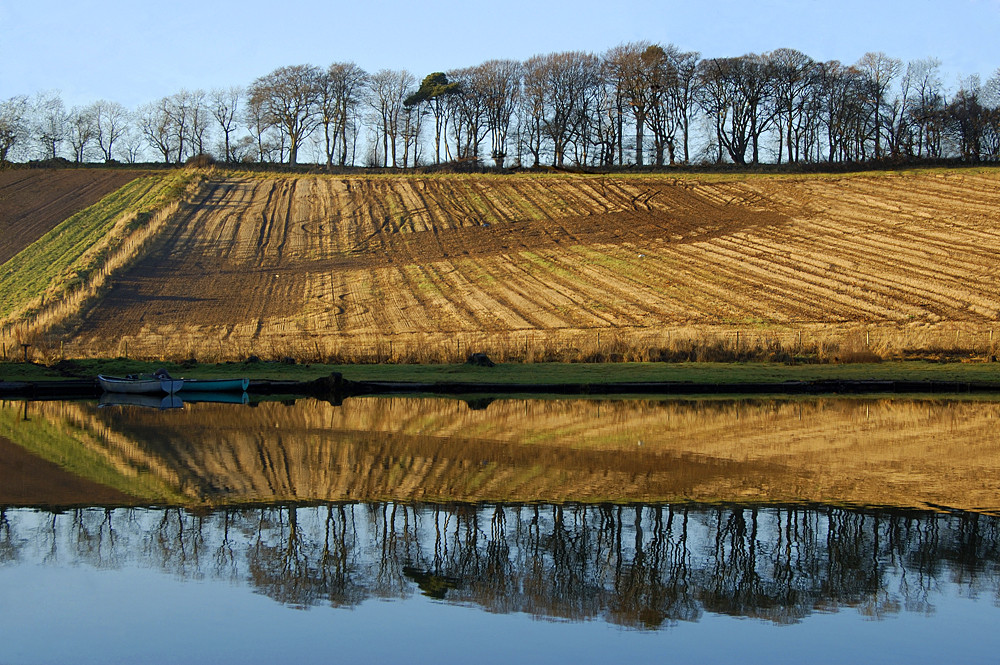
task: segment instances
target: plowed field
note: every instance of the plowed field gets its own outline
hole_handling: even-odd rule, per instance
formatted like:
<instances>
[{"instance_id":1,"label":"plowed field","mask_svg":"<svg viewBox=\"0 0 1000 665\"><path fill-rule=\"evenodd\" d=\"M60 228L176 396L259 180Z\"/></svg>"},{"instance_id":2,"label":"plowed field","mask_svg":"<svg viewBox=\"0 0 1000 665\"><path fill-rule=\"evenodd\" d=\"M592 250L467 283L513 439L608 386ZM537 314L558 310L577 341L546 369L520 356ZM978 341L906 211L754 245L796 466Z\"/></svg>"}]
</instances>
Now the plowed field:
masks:
<instances>
[{"instance_id":1,"label":"plowed field","mask_svg":"<svg viewBox=\"0 0 1000 665\"><path fill-rule=\"evenodd\" d=\"M20 169L0 172L0 264L5 262L61 222L137 177L142 172L125 170L65 169Z\"/></svg>"},{"instance_id":2,"label":"plowed field","mask_svg":"<svg viewBox=\"0 0 1000 665\"><path fill-rule=\"evenodd\" d=\"M121 276L69 345L76 353L117 354L127 342L132 355L238 358L249 354L325 356L375 349L397 355L478 343L520 348L557 338L579 346L582 339L654 340L694 330L785 337L831 330L872 330L883 346L930 345L961 337L972 346L989 344L1000 315L1000 170L843 176L696 178L601 176L293 177L215 179L204 188L201 199L170 226L147 257Z\"/></svg>"}]
</instances>

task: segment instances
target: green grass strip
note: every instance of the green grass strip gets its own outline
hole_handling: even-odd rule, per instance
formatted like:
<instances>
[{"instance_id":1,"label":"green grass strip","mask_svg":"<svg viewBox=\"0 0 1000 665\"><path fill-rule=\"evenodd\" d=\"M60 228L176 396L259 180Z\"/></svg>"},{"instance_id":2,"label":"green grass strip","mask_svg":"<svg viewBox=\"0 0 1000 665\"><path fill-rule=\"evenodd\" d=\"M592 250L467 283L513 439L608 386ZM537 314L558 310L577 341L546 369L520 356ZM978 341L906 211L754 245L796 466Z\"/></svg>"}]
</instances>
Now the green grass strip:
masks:
<instances>
[{"instance_id":1,"label":"green grass strip","mask_svg":"<svg viewBox=\"0 0 1000 665\"><path fill-rule=\"evenodd\" d=\"M156 209L182 194L187 183L193 176L192 172L177 171L168 173L140 177L108 195L95 204L68 218L0 267L0 319L18 313L43 295L64 292L83 282L89 274L100 266L116 241L120 242L123 238L109 238L108 234L123 215L129 212L137 213L133 225L143 224ZM87 253L90 249L102 243L106 245L99 251Z\"/></svg>"},{"instance_id":2,"label":"green grass strip","mask_svg":"<svg viewBox=\"0 0 1000 665\"><path fill-rule=\"evenodd\" d=\"M11 381L53 380L70 374L76 377L95 377L98 373L117 375L151 371L163 366L174 376L195 378L248 377L252 379L311 380L339 371L346 379L358 381L452 382L530 384L584 384L681 381L723 384L796 381L845 380L1000 382L1000 363L983 362L886 361L879 363L832 364L788 364L763 362L603 363L505 363L489 368L463 364L434 365L374 364L359 365L289 364L274 362L203 364L189 365L163 362L116 359L82 359L63 362L60 369L14 362L0 363L0 380ZM7 351L14 357L20 349Z\"/></svg>"}]
</instances>

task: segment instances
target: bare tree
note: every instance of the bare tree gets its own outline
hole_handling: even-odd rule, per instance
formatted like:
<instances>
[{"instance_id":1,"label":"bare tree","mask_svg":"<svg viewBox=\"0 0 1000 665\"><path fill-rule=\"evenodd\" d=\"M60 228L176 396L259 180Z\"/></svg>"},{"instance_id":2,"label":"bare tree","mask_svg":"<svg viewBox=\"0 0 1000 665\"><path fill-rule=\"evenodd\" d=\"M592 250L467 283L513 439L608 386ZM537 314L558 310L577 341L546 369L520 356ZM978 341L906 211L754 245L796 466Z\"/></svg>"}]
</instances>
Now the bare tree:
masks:
<instances>
[{"instance_id":1,"label":"bare tree","mask_svg":"<svg viewBox=\"0 0 1000 665\"><path fill-rule=\"evenodd\" d=\"M782 148L787 148L787 159L790 164L799 161L800 144L799 137L804 129L803 120L808 117L806 112L815 86L815 63L810 57L794 49L781 48L764 56L769 62L773 77L773 98L779 138L778 163L782 162Z\"/></svg>"},{"instance_id":2,"label":"bare tree","mask_svg":"<svg viewBox=\"0 0 1000 665\"><path fill-rule=\"evenodd\" d=\"M533 57L526 62L525 87L534 121L546 139L551 142L554 165L560 166L564 164L567 148L582 135L589 119L588 114L594 108L598 87L601 83L601 62L594 54L579 52L565 52Z\"/></svg>"},{"instance_id":3,"label":"bare tree","mask_svg":"<svg viewBox=\"0 0 1000 665\"><path fill-rule=\"evenodd\" d=\"M402 136L403 142L403 168L407 168L409 164L409 155L412 150L412 160L413 166L417 166L420 160L419 148L422 125L425 110L418 105L408 105L404 103L402 118L403 122Z\"/></svg>"},{"instance_id":4,"label":"bare tree","mask_svg":"<svg viewBox=\"0 0 1000 665\"><path fill-rule=\"evenodd\" d=\"M171 96L162 98L156 105L160 114L165 116L160 124L161 131L171 133L169 143L173 149L170 158L179 164L193 151L197 153L203 151L204 136L207 124L207 119L203 91L190 92L184 89ZM162 141L158 148L162 151Z\"/></svg>"},{"instance_id":5,"label":"bare tree","mask_svg":"<svg viewBox=\"0 0 1000 665\"><path fill-rule=\"evenodd\" d=\"M354 162L353 149L349 149L348 138L353 135L356 141L361 114L361 106L368 77L368 73L352 62L346 63L335 63L329 67L329 74L334 86L335 98L338 103L337 124L340 136L340 146L339 161L341 166Z\"/></svg>"},{"instance_id":6,"label":"bare tree","mask_svg":"<svg viewBox=\"0 0 1000 665\"><path fill-rule=\"evenodd\" d=\"M16 96L0 102L0 164L7 162L13 155L19 145L23 144L28 134L28 125L29 103L27 98L23 96Z\"/></svg>"},{"instance_id":7,"label":"bare tree","mask_svg":"<svg viewBox=\"0 0 1000 665\"><path fill-rule=\"evenodd\" d=\"M92 143L99 138L97 115L95 105L91 105L87 107L74 107L69 114L68 127L69 125L68 140L73 151L73 158L76 163L81 163L87 161L88 149Z\"/></svg>"},{"instance_id":8,"label":"bare tree","mask_svg":"<svg viewBox=\"0 0 1000 665\"><path fill-rule=\"evenodd\" d=\"M604 166L610 166L616 164L616 155L619 159L623 154L623 143L622 134L624 127L623 119L624 109L622 98L609 73L605 72L602 76L603 84L598 87L595 102L595 125L594 130L596 146L598 151L597 163Z\"/></svg>"},{"instance_id":9,"label":"bare tree","mask_svg":"<svg viewBox=\"0 0 1000 665\"><path fill-rule=\"evenodd\" d=\"M696 52L683 52L671 45L666 48L668 56L673 61L673 69L675 76L675 85L670 91L674 98L672 107L677 116L677 122L682 139L684 158L685 163L690 162L690 128L697 104L698 86L698 77L700 54Z\"/></svg>"},{"instance_id":10,"label":"bare tree","mask_svg":"<svg viewBox=\"0 0 1000 665\"><path fill-rule=\"evenodd\" d=\"M545 60L544 56L535 56L524 62L523 85L518 127L519 150L524 149L531 155L533 168L539 166L542 154L547 95L547 80Z\"/></svg>"},{"instance_id":11,"label":"bare tree","mask_svg":"<svg viewBox=\"0 0 1000 665\"><path fill-rule=\"evenodd\" d=\"M966 160L976 162L981 161L988 153L987 140L993 121L993 113L981 103L982 86L978 75L974 75L962 81L958 90L945 110L947 131L954 142L961 157Z\"/></svg>"},{"instance_id":12,"label":"bare tree","mask_svg":"<svg viewBox=\"0 0 1000 665\"><path fill-rule=\"evenodd\" d=\"M34 136L36 140L41 147L46 158L53 159L59 156L60 147L67 137L69 116L65 109L61 96L56 90L37 93L33 104Z\"/></svg>"},{"instance_id":13,"label":"bare tree","mask_svg":"<svg viewBox=\"0 0 1000 665\"><path fill-rule=\"evenodd\" d=\"M231 86L227 88L214 89L210 94L210 107L212 116L217 122L222 134L222 149L224 162L233 163L237 161L234 151L233 136L237 127L237 123L244 94L244 89L240 86Z\"/></svg>"},{"instance_id":14,"label":"bare tree","mask_svg":"<svg viewBox=\"0 0 1000 665\"><path fill-rule=\"evenodd\" d=\"M304 139L313 132L320 122L319 104L322 88L321 84L322 72L319 68L309 65L298 65L278 68L269 74L255 80L248 90L251 103L262 111L273 125L281 130L282 137L287 138L289 164L296 164L299 147Z\"/></svg>"},{"instance_id":15,"label":"bare tree","mask_svg":"<svg viewBox=\"0 0 1000 665\"><path fill-rule=\"evenodd\" d=\"M477 66L447 72L450 80L457 84L459 92L454 95L449 105L452 133L456 144L457 158L461 160L478 160L480 155L480 144L489 131L487 120L486 98L487 94L485 77L482 68Z\"/></svg>"},{"instance_id":16,"label":"bare tree","mask_svg":"<svg viewBox=\"0 0 1000 665\"><path fill-rule=\"evenodd\" d=\"M174 125L174 116L170 108L170 100L165 97L156 102L145 105L138 110L138 122L140 130L151 147L161 155L165 163L169 164L173 156L178 149L177 144L178 133Z\"/></svg>"},{"instance_id":17,"label":"bare tree","mask_svg":"<svg viewBox=\"0 0 1000 665\"><path fill-rule=\"evenodd\" d=\"M882 111L886 103L886 94L893 80L899 73L903 64L900 60L888 57L883 52L870 52L863 55L856 66L866 77L869 101L873 109L872 125L874 141L874 159L880 159L882 155L881 148L882 130L884 125Z\"/></svg>"},{"instance_id":18,"label":"bare tree","mask_svg":"<svg viewBox=\"0 0 1000 665\"><path fill-rule=\"evenodd\" d=\"M649 90L648 101L649 105L645 117L645 121L653 136L653 145L656 166L664 165L664 152L667 152L670 165L674 165L676 161L676 135L683 115L675 107L681 96L676 90L680 84L678 78L676 48L671 46L666 49L658 45L651 45L641 55L644 74Z\"/></svg>"},{"instance_id":19,"label":"bare tree","mask_svg":"<svg viewBox=\"0 0 1000 665\"><path fill-rule=\"evenodd\" d=\"M940 157L940 139L941 135L940 120L945 103L939 71L941 62L933 57L922 60L911 61L907 66L906 78L908 79L910 93L907 105L907 111L916 130L916 156L921 158L925 154L935 157Z\"/></svg>"},{"instance_id":20,"label":"bare tree","mask_svg":"<svg viewBox=\"0 0 1000 665\"><path fill-rule=\"evenodd\" d=\"M130 124L126 131L116 143L117 154L121 160L129 164L135 164L142 155L144 146L144 138L140 129Z\"/></svg>"},{"instance_id":21,"label":"bare tree","mask_svg":"<svg viewBox=\"0 0 1000 665\"><path fill-rule=\"evenodd\" d=\"M817 66L817 81L821 103L821 119L826 128L828 158L830 162L851 159L853 155L853 147L858 142L853 137L860 122L859 115L862 76L859 71L852 67L846 67L837 61L827 61Z\"/></svg>"},{"instance_id":22,"label":"bare tree","mask_svg":"<svg viewBox=\"0 0 1000 665\"><path fill-rule=\"evenodd\" d=\"M516 60L490 60L479 66L481 90L490 140L491 156L497 168L503 168L507 153L507 140L512 117L518 105L520 96L521 66Z\"/></svg>"},{"instance_id":23,"label":"bare tree","mask_svg":"<svg viewBox=\"0 0 1000 665\"><path fill-rule=\"evenodd\" d=\"M609 78L609 82L614 86L618 97L632 113L635 127L635 164L641 167L644 163L644 130L646 126L646 116L651 102L650 97L655 93L647 66L648 62L644 55L654 47L647 40L619 45L609 50L604 56L606 74Z\"/></svg>"},{"instance_id":24,"label":"bare tree","mask_svg":"<svg viewBox=\"0 0 1000 665\"><path fill-rule=\"evenodd\" d=\"M768 112L766 103L770 92L770 72L763 58L754 53L736 58L720 58L701 61L701 93L702 106L706 113L715 118L715 132L720 148L724 148L732 160L738 164L746 164L747 149L752 149L751 163L759 163L759 139L770 123L774 114Z\"/></svg>"},{"instance_id":25,"label":"bare tree","mask_svg":"<svg viewBox=\"0 0 1000 665\"><path fill-rule=\"evenodd\" d=\"M94 127L96 131L96 140L103 154L105 162L113 161L114 144L127 132L131 116L128 110L119 103L100 99L89 107L94 121Z\"/></svg>"},{"instance_id":26,"label":"bare tree","mask_svg":"<svg viewBox=\"0 0 1000 665\"><path fill-rule=\"evenodd\" d=\"M338 163L342 166L346 165L348 158L348 136L358 115L358 110L367 75L362 69L353 63L334 63L324 73L321 80L320 109L320 122L324 131L324 143L327 168L332 169L335 156L339 152Z\"/></svg>"},{"instance_id":27,"label":"bare tree","mask_svg":"<svg viewBox=\"0 0 1000 665\"><path fill-rule=\"evenodd\" d=\"M205 93L202 89L184 94L184 105L188 118L186 125L187 133L187 141L190 147L191 154L196 155L206 154L205 143L209 128L209 109Z\"/></svg>"},{"instance_id":28,"label":"bare tree","mask_svg":"<svg viewBox=\"0 0 1000 665\"><path fill-rule=\"evenodd\" d=\"M404 70L392 70L384 69L371 76L369 83L371 95L369 101L379 138L382 143L382 166L387 167L390 163L395 168L398 164L398 142L403 130L402 118L404 109L404 102L413 91L416 80L410 73Z\"/></svg>"},{"instance_id":29,"label":"bare tree","mask_svg":"<svg viewBox=\"0 0 1000 665\"><path fill-rule=\"evenodd\" d=\"M267 161L270 154L269 141L266 137L274 126L273 119L266 110L263 99L248 97L244 110L244 122L251 134L255 145L256 159L261 162Z\"/></svg>"}]
</instances>

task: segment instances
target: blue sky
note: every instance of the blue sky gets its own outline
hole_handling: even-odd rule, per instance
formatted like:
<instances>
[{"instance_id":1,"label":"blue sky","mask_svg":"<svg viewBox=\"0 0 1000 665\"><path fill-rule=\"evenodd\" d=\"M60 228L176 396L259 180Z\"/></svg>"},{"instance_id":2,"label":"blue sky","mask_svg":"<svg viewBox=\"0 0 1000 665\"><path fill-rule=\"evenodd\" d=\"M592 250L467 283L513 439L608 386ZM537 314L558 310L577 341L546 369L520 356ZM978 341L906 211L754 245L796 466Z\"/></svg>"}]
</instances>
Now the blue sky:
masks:
<instances>
[{"instance_id":1,"label":"blue sky","mask_svg":"<svg viewBox=\"0 0 1000 665\"><path fill-rule=\"evenodd\" d=\"M0 98L59 89L68 107L104 98L135 106L181 90L245 84L279 66L306 63L323 66L336 61L353 61L371 73L382 68L407 69L419 77L431 72L472 65L491 58L524 59L536 54L568 50L602 51L621 42L644 39L702 52L703 57L732 56L784 47L796 48L817 59L853 63L867 51L881 51L905 61L933 56L942 60L945 83L953 89L959 75L979 74L985 79L1000 67L1000 0L841 0L833 3L814 0L688 0L557 1L522 0L500 3L447 0L242 0L171 0L162 4L137 0L0 0Z\"/></svg>"}]
</instances>

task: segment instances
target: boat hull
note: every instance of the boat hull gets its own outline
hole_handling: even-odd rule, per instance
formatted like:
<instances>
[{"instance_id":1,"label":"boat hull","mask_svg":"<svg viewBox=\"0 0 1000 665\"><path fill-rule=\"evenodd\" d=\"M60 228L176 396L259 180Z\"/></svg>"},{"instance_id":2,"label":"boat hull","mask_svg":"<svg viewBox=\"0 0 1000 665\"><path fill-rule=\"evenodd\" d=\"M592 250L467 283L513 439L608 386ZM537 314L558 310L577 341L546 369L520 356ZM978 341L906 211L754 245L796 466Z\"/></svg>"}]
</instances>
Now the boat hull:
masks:
<instances>
[{"instance_id":1,"label":"boat hull","mask_svg":"<svg viewBox=\"0 0 1000 665\"><path fill-rule=\"evenodd\" d=\"M186 379L181 390L185 392L197 392L201 393L224 392L244 392L248 388L249 382L249 378L240 378L236 379L211 379L207 380L195 379Z\"/></svg>"},{"instance_id":2,"label":"boat hull","mask_svg":"<svg viewBox=\"0 0 1000 665\"><path fill-rule=\"evenodd\" d=\"M104 392L135 394L174 394L183 388L184 381L179 379L142 378L136 379L98 375L98 381Z\"/></svg>"}]
</instances>

